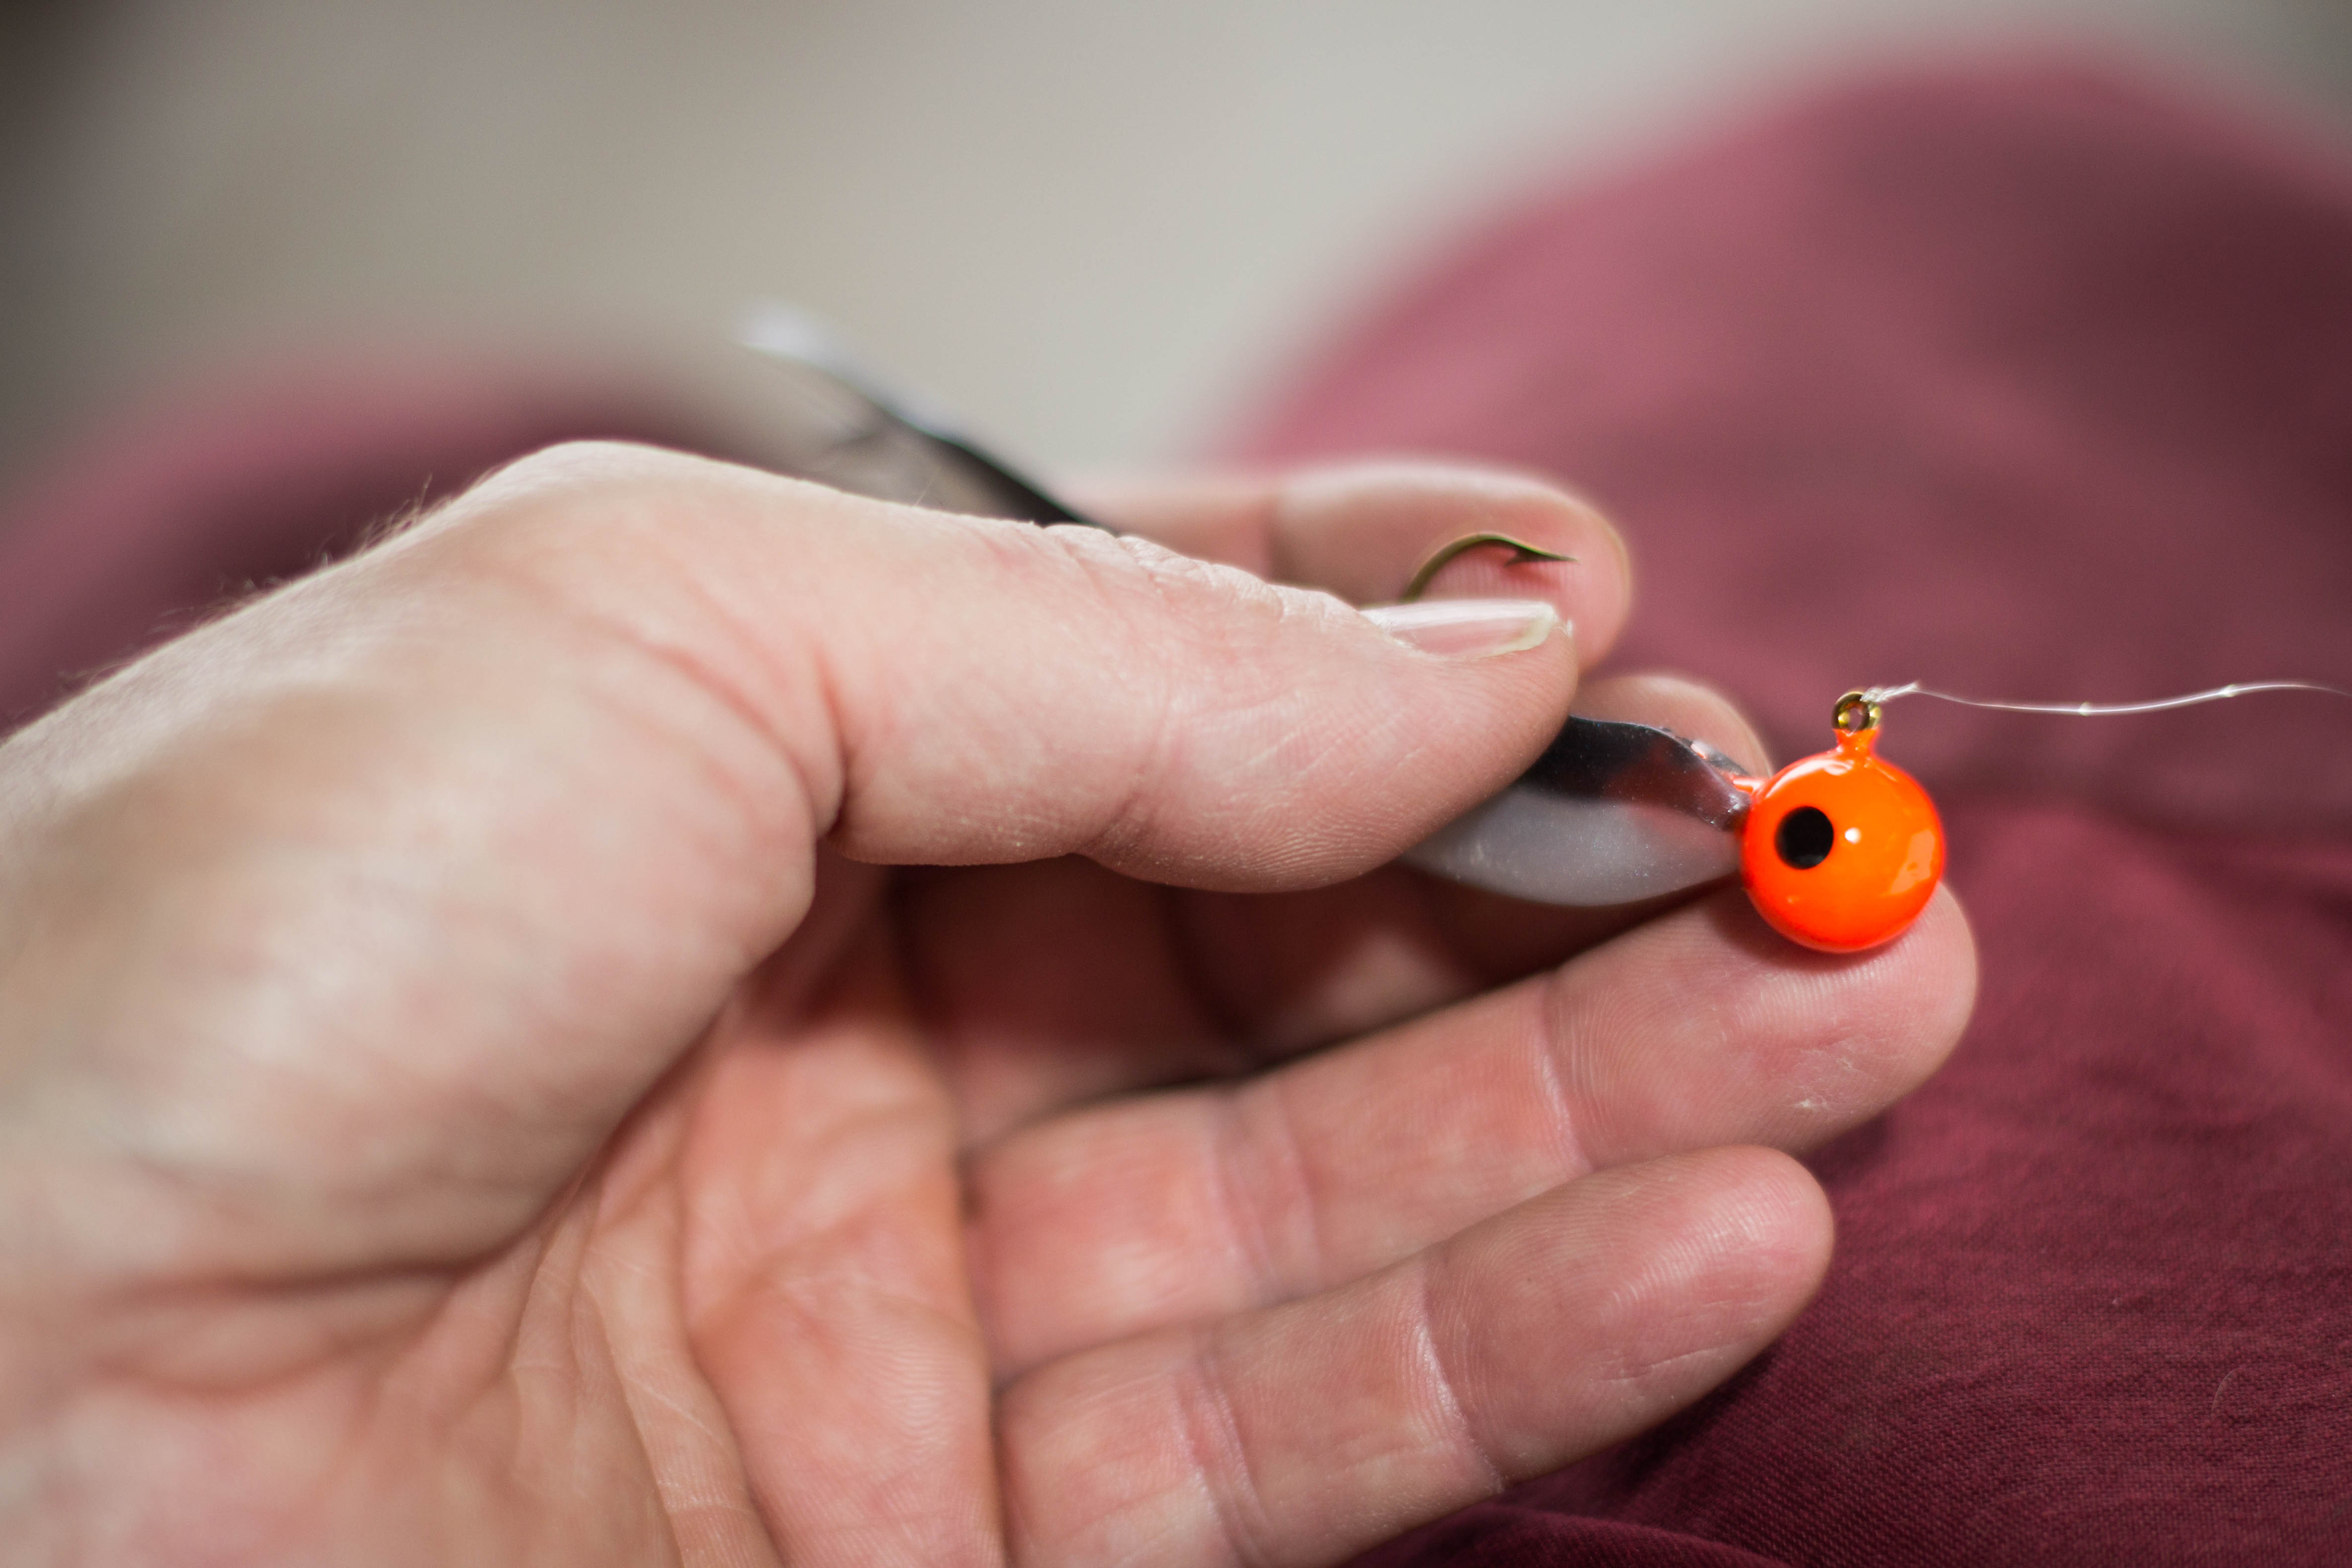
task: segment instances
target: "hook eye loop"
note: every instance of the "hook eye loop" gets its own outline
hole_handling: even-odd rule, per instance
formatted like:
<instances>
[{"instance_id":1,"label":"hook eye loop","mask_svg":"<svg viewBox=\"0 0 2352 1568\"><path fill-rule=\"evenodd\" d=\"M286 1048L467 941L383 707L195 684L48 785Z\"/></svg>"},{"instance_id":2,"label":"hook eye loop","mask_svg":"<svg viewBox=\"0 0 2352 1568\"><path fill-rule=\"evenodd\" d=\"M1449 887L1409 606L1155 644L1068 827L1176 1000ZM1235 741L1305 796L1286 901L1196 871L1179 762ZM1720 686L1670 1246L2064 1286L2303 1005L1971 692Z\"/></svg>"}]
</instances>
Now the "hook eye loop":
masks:
<instances>
[{"instance_id":1,"label":"hook eye loop","mask_svg":"<svg viewBox=\"0 0 2352 1568\"><path fill-rule=\"evenodd\" d=\"M1853 737L1878 729L1883 716L1882 704L1868 692L1857 689L1847 692L1839 699L1833 710L1833 727L1842 737Z\"/></svg>"}]
</instances>

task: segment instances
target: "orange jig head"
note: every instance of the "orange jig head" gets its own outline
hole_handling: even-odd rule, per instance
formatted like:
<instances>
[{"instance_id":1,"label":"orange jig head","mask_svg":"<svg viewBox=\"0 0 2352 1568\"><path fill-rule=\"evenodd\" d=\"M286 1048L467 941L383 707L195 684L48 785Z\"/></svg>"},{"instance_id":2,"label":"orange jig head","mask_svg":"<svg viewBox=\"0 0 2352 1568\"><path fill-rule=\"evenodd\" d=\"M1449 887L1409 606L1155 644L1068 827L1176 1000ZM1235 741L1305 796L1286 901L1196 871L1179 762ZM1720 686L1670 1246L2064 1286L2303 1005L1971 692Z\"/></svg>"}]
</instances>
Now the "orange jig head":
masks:
<instances>
[{"instance_id":1,"label":"orange jig head","mask_svg":"<svg viewBox=\"0 0 2352 1568\"><path fill-rule=\"evenodd\" d=\"M1854 952L1890 941L1912 925L1933 894L1945 865L1940 819L1925 790L1910 774L1874 755L1882 708L1870 695L1857 691L1841 698L1832 715L1839 740L1834 749L1793 763L1755 788L1741 838L1741 879L1757 910L1777 931L1803 945L1827 952Z\"/></svg>"}]
</instances>

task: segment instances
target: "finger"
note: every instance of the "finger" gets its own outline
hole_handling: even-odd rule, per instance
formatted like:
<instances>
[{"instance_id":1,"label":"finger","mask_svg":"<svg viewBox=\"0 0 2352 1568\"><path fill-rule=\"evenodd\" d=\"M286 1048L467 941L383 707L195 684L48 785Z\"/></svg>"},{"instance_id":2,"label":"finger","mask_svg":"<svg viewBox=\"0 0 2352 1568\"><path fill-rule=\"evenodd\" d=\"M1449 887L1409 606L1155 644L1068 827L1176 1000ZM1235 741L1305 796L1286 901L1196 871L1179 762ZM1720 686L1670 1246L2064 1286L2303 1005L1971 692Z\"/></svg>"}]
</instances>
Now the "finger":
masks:
<instances>
[{"instance_id":1,"label":"finger","mask_svg":"<svg viewBox=\"0 0 2352 1568\"><path fill-rule=\"evenodd\" d=\"M1717 689L1686 677L1659 672L1615 675L1589 681L1580 690L1573 710L1582 716L1646 724L1711 746L1727 755L1751 775L1763 776L1770 772L1769 753L1759 736L1733 701Z\"/></svg>"},{"instance_id":2,"label":"finger","mask_svg":"<svg viewBox=\"0 0 2352 1568\"><path fill-rule=\"evenodd\" d=\"M1062 860L916 879L899 896L906 935L941 1053L957 1088L967 1139L976 1144L1061 1105L1110 1093L1254 1069L1301 1051L1385 1026L1556 963L1608 936L1688 900L1685 896L1605 911L1538 906L1392 868L1329 888L1253 896L1173 892L1114 877L1081 861ZM1730 703L1709 689L1668 676L1605 679L1579 693L1579 710L1662 724L1760 766L1763 748Z\"/></svg>"},{"instance_id":3,"label":"finger","mask_svg":"<svg viewBox=\"0 0 2352 1568\"><path fill-rule=\"evenodd\" d=\"M1472 533L1500 532L1574 558L1573 564L1512 564L1504 552L1477 551L1447 566L1430 590L1433 596L1537 596L1550 599L1574 626L1578 648L1587 667L1601 661L1622 630L1631 604L1631 564L1621 535L1584 500L1532 476L1493 468L1445 463L1389 461L1307 469L1279 476L1228 475L1200 479L1094 484L1079 492L1090 513L1190 554L1237 564L1271 580L1318 586L1358 604L1394 600L1419 567L1441 545Z\"/></svg>"},{"instance_id":4,"label":"finger","mask_svg":"<svg viewBox=\"0 0 2352 1568\"><path fill-rule=\"evenodd\" d=\"M1253 901L1206 896L1183 900L1184 934L1208 1001L1216 1013L1237 1021L1258 1058L1269 1058L1342 1039L1552 965L1665 909L1688 901L1688 894L1610 910L1577 910L1531 903L1402 869L1384 874L1385 887L1366 883ZM1714 689L1675 676L1634 675L1597 679L1578 693L1579 713L1658 725L1760 767L1765 749L1736 706Z\"/></svg>"},{"instance_id":5,"label":"finger","mask_svg":"<svg viewBox=\"0 0 2352 1568\"><path fill-rule=\"evenodd\" d=\"M1091 531L952 519L654 451L590 447L523 462L389 544L203 628L11 741L14 909L45 915L0 937L30 996L84 1009L71 1037L104 1043L67 1063L40 1136L113 1138L176 1192L221 1185L214 1254L263 1269L298 1232L312 1268L377 1256L470 1256L524 1225L806 910L817 837L868 861L1009 861L1075 852L1147 877L1227 887L1309 885L1373 866L1504 780L1544 742L1573 688L1573 654L1557 634L1487 659L1438 658L1405 646L1339 602ZM134 868L142 892L133 942L95 866ZM257 1192L281 1194L290 1210L254 1224Z\"/></svg>"},{"instance_id":6,"label":"finger","mask_svg":"<svg viewBox=\"0 0 2352 1568\"><path fill-rule=\"evenodd\" d=\"M1306 1564L1339 1562L1414 1524L1583 1456L1654 1423L1703 1394L1775 1337L1814 1291L1828 1257L1832 1222L1819 1187L1790 1160L1759 1150L1717 1150L1588 1178L1547 1194L1379 1275L1304 1301L1105 1346L1044 1366L1007 1389L1001 1405L1008 1522L1022 1562Z\"/></svg>"},{"instance_id":7,"label":"finger","mask_svg":"<svg viewBox=\"0 0 2352 1568\"><path fill-rule=\"evenodd\" d=\"M1800 1152L1875 1114L1933 1071L1958 1038L1974 994L1974 952L1958 906L1944 893L1904 939L1860 958L1817 954L1774 937L1735 892L1725 892L1587 953L1558 971L1238 1085L1216 1085L1071 1111L1020 1131L972 1158L970 1231L974 1286L1002 1375L1122 1335L1268 1305L1340 1285L1584 1173L1681 1152L1742 1142Z\"/></svg>"}]
</instances>

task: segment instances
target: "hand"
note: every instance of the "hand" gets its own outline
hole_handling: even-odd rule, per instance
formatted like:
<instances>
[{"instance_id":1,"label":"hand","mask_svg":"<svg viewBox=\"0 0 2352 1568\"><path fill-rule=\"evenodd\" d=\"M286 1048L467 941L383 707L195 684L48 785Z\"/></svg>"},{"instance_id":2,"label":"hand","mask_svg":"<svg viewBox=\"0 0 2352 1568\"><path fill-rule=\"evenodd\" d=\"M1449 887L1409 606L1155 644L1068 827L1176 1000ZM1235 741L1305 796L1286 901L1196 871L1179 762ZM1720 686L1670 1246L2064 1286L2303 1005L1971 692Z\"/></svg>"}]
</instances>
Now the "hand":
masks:
<instances>
[{"instance_id":1,"label":"hand","mask_svg":"<svg viewBox=\"0 0 2352 1568\"><path fill-rule=\"evenodd\" d=\"M1560 721L1577 679L1570 636L1519 616L1517 652L1449 657L1409 647L1334 598L1091 531L952 520L674 456L589 447L532 458L364 555L257 601L131 668L0 748L0 1535L22 1562L1323 1563L1629 1434L1700 1394L1772 1338L1810 1295L1831 1245L1824 1198L1786 1154L1870 1116L1933 1069L1969 1010L1974 960L1949 898L1887 950L1832 960L1780 942L1727 892L1616 935L1379 867L1522 767ZM1395 469L1127 497L1122 516L1200 551L1360 597L1390 594L1434 542L1497 525L1581 557L1539 573L1595 657L1624 616L1628 577L1606 524L1553 491L1500 477ZM1586 696L1656 715L1760 761L1737 718L1695 688L1637 680Z\"/></svg>"}]
</instances>

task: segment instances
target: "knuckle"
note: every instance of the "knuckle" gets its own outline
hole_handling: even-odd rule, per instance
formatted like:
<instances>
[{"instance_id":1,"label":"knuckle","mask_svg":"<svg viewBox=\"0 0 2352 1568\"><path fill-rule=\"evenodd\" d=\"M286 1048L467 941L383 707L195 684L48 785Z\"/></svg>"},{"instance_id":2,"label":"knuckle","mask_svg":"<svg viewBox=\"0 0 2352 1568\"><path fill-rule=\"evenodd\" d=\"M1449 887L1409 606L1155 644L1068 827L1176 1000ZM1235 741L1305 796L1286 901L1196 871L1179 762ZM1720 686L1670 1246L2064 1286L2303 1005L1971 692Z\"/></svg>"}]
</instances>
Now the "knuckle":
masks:
<instances>
[{"instance_id":1,"label":"knuckle","mask_svg":"<svg viewBox=\"0 0 2352 1568\"><path fill-rule=\"evenodd\" d=\"M1209 1521L1228 1562L1262 1564L1278 1560L1275 1546L1280 1536L1257 1480L1258 1465L1233 1405L1229 1379L1213 1331L1199 1331L1192 1337L1192 1353L1171 1380L1171 1426L1195 1473L1209 1508Z\"/></svg>"},{"instance_id":2,"label":"knuckle","mask_svg":"<svg viewBox=\"0 0 2352 1568\"><path fill-rule=\"evenodd\" d=\"M486 479L476 490L514 497L536 496L567 497L677 478L711 467L707 460L653 447L612 440L582 439L558 443L513 461Z\"/></svg>"},{"instance_id":3,"label":"knuckle","mask_svg":"<svg viewBox=\"0 0 2352 1568\"><path fill-rule=\"evenodd\" d=\"M426 535L530 533L551 528L571 529L615 521L646 510L649 500L708 481L720 465L685 454L618 441L579 440L561 443L521 457L488 473L415 531Z\"/></svg>"},{"instance_id":4,"label":"knuckle","mask_svg":"<svg viewBox=\"0 0 2352 1568\"><path fill-rule=\"evenodd\" d=\"M1138 602L1150 609L1206 616L1274 605L1281 591L1243 568L1193 557L1139 536L1066 525L1035 532L1034 536L1063 553L1082 571L1107 603Z\"/></svg>"}]
</instances>

